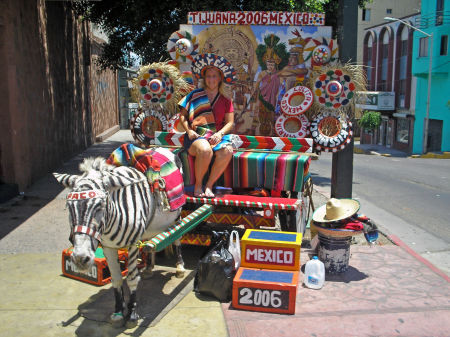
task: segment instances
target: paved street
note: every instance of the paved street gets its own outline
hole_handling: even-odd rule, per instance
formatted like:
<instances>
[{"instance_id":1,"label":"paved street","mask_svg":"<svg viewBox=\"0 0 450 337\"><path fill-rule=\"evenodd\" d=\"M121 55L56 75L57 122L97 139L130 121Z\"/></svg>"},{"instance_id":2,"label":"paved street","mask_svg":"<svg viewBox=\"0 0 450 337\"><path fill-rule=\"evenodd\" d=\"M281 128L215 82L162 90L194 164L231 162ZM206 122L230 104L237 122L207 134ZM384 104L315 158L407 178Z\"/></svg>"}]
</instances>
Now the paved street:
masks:
<instances>
[{"instance_id":1,"label":"paved street","mask_svg":"<svg viewBox=\"0 0 450 337\"><path fill-rule=\"evenodd\" d=\"M450 229L448 222L450 199L450 161L443 159L431 159L396 157L388 157L360 154L354 154L353 185L353 197L361 201L361 210L377 222L390 225L385 230L399 237L417 252L448 273L450 269ZM328 191L330 190L331 161L332 155L324 152L317 161L312 162L310 169L312 173L314 184Z\"/></svg>"}]
</instances>

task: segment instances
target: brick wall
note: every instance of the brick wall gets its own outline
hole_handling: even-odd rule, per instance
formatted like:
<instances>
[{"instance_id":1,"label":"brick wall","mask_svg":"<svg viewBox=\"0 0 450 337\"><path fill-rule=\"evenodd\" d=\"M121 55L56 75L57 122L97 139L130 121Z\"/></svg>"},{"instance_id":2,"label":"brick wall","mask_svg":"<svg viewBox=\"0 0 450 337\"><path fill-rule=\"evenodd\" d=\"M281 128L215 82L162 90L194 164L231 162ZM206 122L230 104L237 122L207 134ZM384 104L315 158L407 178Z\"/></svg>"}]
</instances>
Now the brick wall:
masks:
<instances>
[{"instance_id":1,"label":"brick wall","mask_svg":"<svg viewBox=\"0 0 450 337\"><path fill-rule=\"evenodd\" d=\"M91 59L91 44L88 24L77 19L64 1L47 1L5 0L0 3L0 109L1 171L0 182L18 184L21 191L32 183L93 143L96 135L118 123L117 100L117 89L114 71L95 76L95 66Z\"/></svg>"}]
</instances>

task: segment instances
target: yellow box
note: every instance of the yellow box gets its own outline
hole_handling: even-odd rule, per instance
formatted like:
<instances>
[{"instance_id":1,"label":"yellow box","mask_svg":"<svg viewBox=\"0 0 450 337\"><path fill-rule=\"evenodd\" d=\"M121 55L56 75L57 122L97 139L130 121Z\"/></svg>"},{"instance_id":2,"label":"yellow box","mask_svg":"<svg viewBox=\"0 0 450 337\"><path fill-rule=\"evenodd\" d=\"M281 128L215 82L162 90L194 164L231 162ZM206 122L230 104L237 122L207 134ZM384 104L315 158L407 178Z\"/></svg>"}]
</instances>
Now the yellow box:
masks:
<instances>
[{"instance_id":1,"label":"yellow box","mask_svg":"<svg viewBox=\"0 0 450 337\"><path fill-rule=\"evenodd\" d=\"M241 262L241 267L259 268L263 269L300 271L300 254L302 237L302 233L273 231L247 229L241 241L242 245Z\"/></svg>"}]
</instances>

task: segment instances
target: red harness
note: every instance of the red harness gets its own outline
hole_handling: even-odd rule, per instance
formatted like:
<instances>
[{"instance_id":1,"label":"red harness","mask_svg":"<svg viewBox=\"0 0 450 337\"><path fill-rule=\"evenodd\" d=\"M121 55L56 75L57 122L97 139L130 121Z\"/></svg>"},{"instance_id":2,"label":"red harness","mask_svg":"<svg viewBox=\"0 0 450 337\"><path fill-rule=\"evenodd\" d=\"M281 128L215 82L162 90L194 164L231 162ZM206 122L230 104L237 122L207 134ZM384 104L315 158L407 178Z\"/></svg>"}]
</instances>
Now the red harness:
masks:
<instances>
[{"instance_id":1,"label":"red harness","mask_svg":"<svg viewBox=\"0 0 450 337\"><path fill-rule=\"evenodd\" d=\"M67 200L83 200L97 198L105 198L106 194L102 191L93 189L95 190L91 190L79 192L72 192L67 195ZM101 233L92 228L85 226L79 225L75 227L71 233L70 238L71 242L74 234L79 233L88 235L94 238L99 241L101 237Z\"/></svg>"}]
</instances>

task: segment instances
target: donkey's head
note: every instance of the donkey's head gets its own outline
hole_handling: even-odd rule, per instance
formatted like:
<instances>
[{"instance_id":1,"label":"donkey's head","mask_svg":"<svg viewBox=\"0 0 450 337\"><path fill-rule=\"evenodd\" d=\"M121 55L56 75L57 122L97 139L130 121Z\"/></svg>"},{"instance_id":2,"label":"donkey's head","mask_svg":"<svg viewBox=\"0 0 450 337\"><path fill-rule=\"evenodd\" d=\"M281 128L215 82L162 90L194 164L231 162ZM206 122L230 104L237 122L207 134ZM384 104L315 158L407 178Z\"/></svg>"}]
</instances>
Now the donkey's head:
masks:
<instances>
[{"instance_id":1,"label":"donkey's head","mask_svg":"<svg viewBox=\"0 0 450 337\"><path fill-rule=\"evenodd\" d=\"M113 190L124 187L137 182L136 179L122 176L116 176L113 171L116 167L106 164L105 159L99 157L86 159L80 165L80 170L84 173L81 175L74 175L54 173L55 178L64 186L72 190L67 196L67 206L69 210L69 219L71 227L70 240L74 247L72 255L72 259L80 270L85 270L93 264L97 247L100 240L104 225L107 219L107 206L109 195Z\"/></svg>"}]
</instances>

